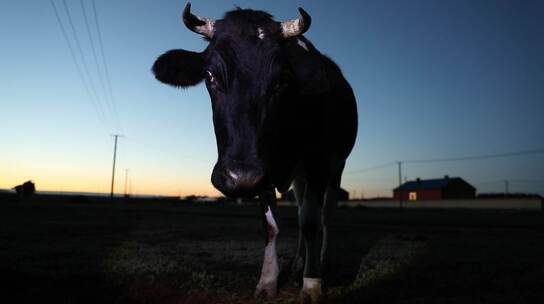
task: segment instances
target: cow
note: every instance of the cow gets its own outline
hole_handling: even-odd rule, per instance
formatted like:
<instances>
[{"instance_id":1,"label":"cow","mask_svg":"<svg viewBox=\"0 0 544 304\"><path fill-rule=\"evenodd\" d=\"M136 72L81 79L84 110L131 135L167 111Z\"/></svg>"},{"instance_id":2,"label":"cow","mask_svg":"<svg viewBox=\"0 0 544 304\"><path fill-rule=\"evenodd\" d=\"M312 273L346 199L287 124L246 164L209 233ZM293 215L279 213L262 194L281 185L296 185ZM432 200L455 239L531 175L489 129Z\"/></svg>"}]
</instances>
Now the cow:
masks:
<instances>
[{"instance_id":1,"label":"cow","mask_svg":"<svg viewBox=\"0 0 544 304\"><path fill-rule=\"evenodd\" d=\"M274 21L271 15L264 11L237 8L226 13L220 21L191 13L191 4L187 3L183 12L183 22L188 29L203 36L208 43L205 51L197 52L180 49L170 50L158 57L151 68L155 78L161 82L179 88L186 88L204 81L211 100L218 157L211 176L212 185L227 197L259 197L266 230L266 242L260 278L255 291L256 296L274 297L277 293L279 269L276 250L276 240L278 233L276 191L284 193L292 186L298 204L299 232L295 261L303 262L301 301L315 304L322 301L326 285L323 280L326 266L332 212L335 208L345 162L355 143L358 121L356 100L352 89L339 68L331 59L320 53L304 35L311 25L311 17L304 9L299 8L300 18L282 22Z\"/></svg>"},{"instance_id":2,"label":"cow","mask_svg":"<svg viewBox=\"0 0 544 304\"><path fill-rule=\"evenodd\" d=\"M35 185L32 181L28 181L20 185L18 185L12 188L12 189L16 191L18 198L24 198L29 197L35 193Z\"/></svg>"}]
</instances>

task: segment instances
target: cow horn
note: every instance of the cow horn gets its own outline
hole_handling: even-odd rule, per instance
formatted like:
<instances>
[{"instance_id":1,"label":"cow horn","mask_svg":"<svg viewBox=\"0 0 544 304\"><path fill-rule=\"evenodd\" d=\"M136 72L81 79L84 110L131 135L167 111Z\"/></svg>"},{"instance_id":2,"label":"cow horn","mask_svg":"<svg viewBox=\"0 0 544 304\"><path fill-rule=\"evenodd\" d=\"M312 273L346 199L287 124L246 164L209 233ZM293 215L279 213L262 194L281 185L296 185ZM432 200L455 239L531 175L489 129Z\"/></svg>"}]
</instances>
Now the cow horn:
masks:
<instances>
[{"instance_id":1,"label":"cow horn","mask_svg":"<svg viewBox=\"0 0 544 304\"><path fill-rule=\"evenodd\" d=\"M191 12L191 4L192 3L188 2L185 7L183 13L183 21L187 28L194 32L205 36L209 38L212 38L214 34L214 28L215 20L210 18L193 15Z\"/></svg>"},{"instance_id":2,"label":"cow horn","mask_svg":"<svg viewBox=\"0 0 544 304\"><path fill-rule=\"evenodd\" d=\"M283 22L281 22L281 26L283 37L286 38L297 36L302 34L306 32L309 28L311 24L311 17L303 8L299 8L300 15L303 17Z\"/></svg>"}]
</instances>

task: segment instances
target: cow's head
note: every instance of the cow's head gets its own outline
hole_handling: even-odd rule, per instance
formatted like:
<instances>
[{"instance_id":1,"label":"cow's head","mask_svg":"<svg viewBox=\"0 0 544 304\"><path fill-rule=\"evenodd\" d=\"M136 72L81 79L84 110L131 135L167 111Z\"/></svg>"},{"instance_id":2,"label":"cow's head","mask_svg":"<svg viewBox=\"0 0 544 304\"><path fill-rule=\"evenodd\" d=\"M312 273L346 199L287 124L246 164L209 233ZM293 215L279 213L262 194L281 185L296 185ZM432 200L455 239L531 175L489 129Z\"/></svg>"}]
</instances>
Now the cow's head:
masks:
<instances>
[{"instance_id":1,"label":"cow's head","mask_svg":"<svg viewBox=\"0 0 544 304\"><path fill-rule=\"evenodd\" d=\"M209 43L208 47L200 53L183 50L171 50L160 56L154 64L152 70L159 81L178 87L186 87L195 85L204 80L212 102L214 123L218 152L218 160L213 171L212 178L213 185L227 196L251 196L257 194L268 182L268 153L271 143L270 137L277 136L275 126L280 125L277 114L289 100L293 87L293 71L283 47L286 39L304 33L310 26L311 18L303 9L299 9L301 18L283 22L276 22L265 12L246 9L239 9L226 13L222 20L213 20L206 17L196 16L191 13L189 2L183 13L183 22L192 31L204 36Z\"/></svg>"}]
</instances>

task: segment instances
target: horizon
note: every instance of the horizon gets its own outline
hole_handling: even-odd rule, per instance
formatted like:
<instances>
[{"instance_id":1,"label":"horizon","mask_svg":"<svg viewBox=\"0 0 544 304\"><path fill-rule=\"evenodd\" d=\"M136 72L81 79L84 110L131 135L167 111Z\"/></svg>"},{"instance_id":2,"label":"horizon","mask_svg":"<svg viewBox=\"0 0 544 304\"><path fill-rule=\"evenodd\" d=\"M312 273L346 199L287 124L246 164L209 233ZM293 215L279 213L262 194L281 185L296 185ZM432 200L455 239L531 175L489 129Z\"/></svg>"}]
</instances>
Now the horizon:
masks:
<instances>
[{"instance_id":1,"label":"horizon","mask_svg":"<svg viewBox=\"0 0 544 304\"><path fill-rule=\"evenodd\" d=\"M135 194L128 192L114 192L113 197L121 197L127 195L130 197L169 197L186 198L190 197L203 198L207 197L210 198L221 198L226 197L220 193L217 196L192 194L180 195L182 194L176 195L152 194L142 193ZM103 196L108 197L112 194L109 192L96 192L74 191L44 190L36 189L36 194L40 194L71 195ZM502 191L492 192L481 192L476 189L476 199L480 196L497 195L513 196L520 195L539 195L539 193ZM353 195L357 193L349 192L349 200L361 200L384 199L389 199L394 200L393 195L394 190L400 185L396 185L391 191L390 195L385 194L369 197L357 197ZM441 180L445 178L454 179L462 178L463 177L451 176L446 175L440 178L436 177L427 179L422 179L418 177L412 180L403 180L402 185L419 181ZM16 191L12 188L0 188L0 192L4 192L15 193ZM276 191L276 195L280 195L284 194ZM25 182L35 182L30 180ZM347 189L341 188L343 190Z\"/></svg>"},{"instance_id":2,"label":"horizon","mask_svg":"<svg viewBox=\"0 0 544 304\"><path fill-rule=\"evenodd\" d=\"M340 67L353 88L358 104L359 130L355 147L346 165L341 186L355 197L392 196L392 191L399 183L398 162L402 162L401 180L441 178L446 175L460 177L476 187L479 193L502 192L506 180L511 193L544 194L544 129L540 124L544 113L544 40L540 32L544 25L544 3L536 1L414 1L347 1L340 5L310 1L191 1L194 14L218 18L236 5L269 11L278 21L298 17L297 7L303 7L312 17L312 24L305 36L323 53L331 57ZM125 135L119 139L114 193L122 195L125 183L125 170L129 169L127 183L134 195L185 196L189 195L220 196L210 183L210 176L217 157L209 97L203 85L182 90L168 87L156 81L149 70L156 57L171 49L203 50L207 44L200 36L189 31L180 20L185 1L71 1L50 0L0 4L0 31L7 40L0 58L0 80L5 86L0 93L0 107L5 117L0 123L3 142L0 151L0 188L9 189L28 180L35 180L37 189L48 191L110 193L114 133Z\"/></svg>"}]
</instances>

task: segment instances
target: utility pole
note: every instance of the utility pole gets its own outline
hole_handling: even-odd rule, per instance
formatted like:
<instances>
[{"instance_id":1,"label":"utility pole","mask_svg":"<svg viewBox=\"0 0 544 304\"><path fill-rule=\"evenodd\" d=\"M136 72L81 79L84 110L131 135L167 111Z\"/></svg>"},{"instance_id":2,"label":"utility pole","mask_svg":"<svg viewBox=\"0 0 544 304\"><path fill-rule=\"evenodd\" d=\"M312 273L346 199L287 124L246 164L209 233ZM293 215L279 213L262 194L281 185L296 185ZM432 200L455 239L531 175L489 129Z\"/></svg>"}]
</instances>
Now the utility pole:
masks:
<instances>
[{"instance_id":1,"label":"utility pole","mask_svg":"<svg viewBox=\"0 0 544 304\"><path fill-rule=\"evenodd\" d=\"M397 163L398 165L398 169L399 187L399 206L401 210L403 207L403 200L402 195L403 197L403 192L400 188L402 184L402 161L398 161Z\"/></svg>"},{"instance_id":2,"label":"utility pole","mask_svg":"<svg viewBox=\"0 0 544 304\"><path fill-rule=\"evenodd\" d=\"M113 198L114 190L115 169L116 161L116 157L117 147L118 137L122 137L122 135L116 134L111 135L114 137L114 146L113 163L112 176L111 185L110 198Z\"/></svg>"},{"instance_id":3,"label":"utility pole","mask_svg":"<svg viewBox=\"0 0 544 304\"><path fill-rule=\"evenodd\" d=\"M125 179L124 192L124 196L127 197L128 197L127 188L128 175L129 169L127 169L129 168L125 169Z\"/></svg>"}]
</instances>

